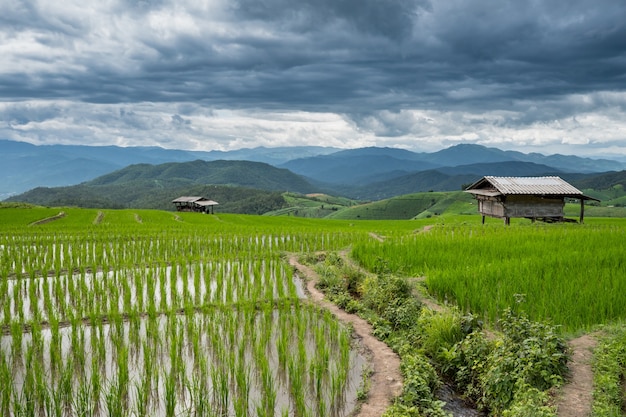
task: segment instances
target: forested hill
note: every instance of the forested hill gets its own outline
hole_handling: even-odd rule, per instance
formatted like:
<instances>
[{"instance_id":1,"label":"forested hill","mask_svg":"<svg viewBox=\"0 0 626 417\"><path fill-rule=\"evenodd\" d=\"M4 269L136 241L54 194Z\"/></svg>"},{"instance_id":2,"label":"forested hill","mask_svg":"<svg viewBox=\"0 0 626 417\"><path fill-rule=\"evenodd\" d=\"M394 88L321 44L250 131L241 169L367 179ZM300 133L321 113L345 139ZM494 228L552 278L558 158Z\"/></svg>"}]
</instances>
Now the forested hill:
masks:
<instances>
[{"instance_id":1,"label":"forested hill","mask_svg":"<svg viewBox=\"0 0 626 417\"><path fill-rule=\"evenodd\" d=\"M197 161L181 163L169 163L157 165L139 164L128 167L75 186L48 188L40 187L10 198L6 201L17 201L49 206L62 206L66 205L82 207L113 208L137 208L174 209L170 201L182 195L197 195L206 197L217 201L222 211L259 214L281 208L286 204L280 193L287 191L306 193L315 191L314 187L301 177L285 169L280 169L264 163L245 161Z\"/></svg>"},{"instance_id":2,"label":"forested hill","mask_svg":"<svg viewBox=\"0 0 626 417\"><path fill-rule=\"evenodd\" d=\"M158 183L181 184L203 184L239 186L272 191L286 191L311 192L315 189L308 181L284 168L277 168L266 163L247 161L228 161L224 160L212 161L197 160L192 162L174 163L167 163L156 165L142 164L132 165L117 171L107 174L85 183L89 186L116 185L123 185L133 181L154 181Z\"/></svg>"}]
</instances>

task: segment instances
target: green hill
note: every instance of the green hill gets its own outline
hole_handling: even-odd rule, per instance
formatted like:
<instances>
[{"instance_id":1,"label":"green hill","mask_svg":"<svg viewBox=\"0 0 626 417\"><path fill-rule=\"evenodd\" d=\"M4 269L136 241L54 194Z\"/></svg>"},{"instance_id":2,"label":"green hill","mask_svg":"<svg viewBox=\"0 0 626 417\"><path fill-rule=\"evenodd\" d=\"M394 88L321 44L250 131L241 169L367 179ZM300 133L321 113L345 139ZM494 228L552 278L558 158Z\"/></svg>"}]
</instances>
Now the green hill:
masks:
<instances>
[{"instance_id":1,"label":"green hill","mask_svg":"<svg viewBox=\"0 0 626 417\"><path fill-rule=\"evenodd\" d=\"M287 204L284 208L266 213L265 214L269 216L291 216L311 218L325 218L329 217L336 212L355 205L359 204L357 201L342 197L337 197L319 193L309 194L306 195L293 193L284 193L283 197Z\"/></svg>"},{"instance_id":2,"label":"green hill","mask_svg":"<svg viewBox=\"0 0 626 417\"><path fill-rule=\"evenodd\" d=\"M426 218L433 216L455 214L476 214L476 207L472 196L461 191L455 192L431 192L410 194L391 198L384 200L348 207L329 215L328 218L341 219L354 219L373 220Z\"/></svg>"},{"instance_id":3,"label":"green hill","mask_svg":"<svg viewBox=\"0 0 626 417\"><path fill-rule=\"evenodd\" d=\"M626 171L620 171L618 172L609 172L588 177L583 178L572 182L572 184L581 190L587 195L601 200L601 206L616 207L626 208Z\"/></svg>"},{"instance_id":4,"label":"green hill","mask_svg":"<svg viewBox=\"0 0 626 417\"><path fill-rule=\"evenodd\" d=\"M247 214L261 214L286 207L287 203L280 192L252 189L241 187L206 185L164 187L150 182L134 181L124 185L116 185L96 187L90 187L83 185L68 187L34 189L19 196L11 198L10 201L18 201L42 206L57 207L70 206L88 208L112 208L116 209L127 208L174 210L172 200L182 195L193 195L206 196L218 202L217 210L223 212Z\"/></svg>"},{"instance_id":5,"label":"green hill","mask_svg":"<svg viewBox=\"0 0 626 417\"><path fill-rule=\"evenodd\" d=\"M205 184L238 186L275 191L286 191L311 192L315 191L314 187L303 178L286 169L277 168L266 163L247 161L209 161L197 160L192 162L174 163L168 163L156 165L142 164L131 165L125 168L97 178L84 184L88 186L95 186L123 184L141 180L158 181L165 181L170 184Z\"/></svg>"},{"instance_id":6,"label":"green hill","mask_svg":"<svg viewBox=\"0 0 626 417\"><path fill-rule=\"evenodd\" d=\"M199 160L185 163L169 163L157 165L142 164L132 165L128 167L75 186L50 188L40 187L6 200L17 201L46 206L70 206L100 208L147 208L173 210L172 200L182 195L200 195L218 201L218 210L237 213L260 214L285 207L287 203L282 196L282 192L287 191L310 192L315 191L312 185L301 177L285 169L280 169L264 163L245 161L203 161Z\"/></svg>"}]
</instances>

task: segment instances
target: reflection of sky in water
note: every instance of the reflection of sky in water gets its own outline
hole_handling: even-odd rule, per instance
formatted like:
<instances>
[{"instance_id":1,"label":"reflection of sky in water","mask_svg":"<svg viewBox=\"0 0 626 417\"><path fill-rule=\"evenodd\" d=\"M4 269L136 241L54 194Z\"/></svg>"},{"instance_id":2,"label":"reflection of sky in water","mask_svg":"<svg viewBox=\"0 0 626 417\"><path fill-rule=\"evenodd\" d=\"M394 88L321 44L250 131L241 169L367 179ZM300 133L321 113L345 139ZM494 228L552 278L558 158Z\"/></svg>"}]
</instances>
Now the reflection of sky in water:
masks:
<instances>
[{"instance_id":1,"label":"reflection of sky in water","mask_svg":"<svg viewBox=\"0 0 626 417\"><path fill-rule=\"evenodd\" d=\"M144 317L125 321L121 319L115 324L103 323L95 327L81 321L75 326L66 325L58 329L58 346L62 363L55 374L51 369L52 353L52 332L49 326L40 329L41 356L36 359L50 390L58 390L63 367L73 362L72 396L91 386L93 373L92 364L97 363L97 373L101 386L101 409L106 412L105 395L116 389L115 382L119 374L120 354L126 354L128 369L128 400L131 411L137 399L137 387L146 382L146 347L151 354L153 388L150 415L158 416L165 415L166 379L170 378L172 353L179 355L184 366L181 371L188 384L178 390L177 409L179 413L192 406L196 394L192 387L192 381L203 378L207 392L212 392L214 385L212 378L222 372L234 384L235 372L224 368L230 351L243 365L238 367L247 373L250 386L249 400L250 408L261 403L264 394L259 378L260 370L254 344L266 339L267 343L263 350L273 377L276 394L276 411L293 407L289 385L288 369L279 362L278 343L283 331L288 332L288 354L297 359L298 323L302 319L306 324L304 347L307 357L304 369L307 373L318 356L316 352L321 342L332 351L324 375L329 376L338 365L339 355L336 337L325 337L320 341L315 329L325 328L325 332L340 331L341 325L328 326L322 313L314 308L301 307L298 311L290 309L268 311L260 311L254 312L253 323L249 327L243 324L250 319L249 313L215 310L205 314L196 312L190 316L180 314L157 316L154 320ZM27 356L32 352L33 336L26 331L22 336L20 357L13 357L12 334L4 334L0 339L0 349L6 365L11 368L14 392L22 392L26 372L38 372L27 364ZM336 414L327 415L345 416L354 407L365 359L354 349L350 354L348 378L343 397L343 405ZM316 406L312 391L306 387L307 405ZM242 357L237 353L241 345L245 346ZM205 368L203 373L200 364L203 360ZM234 332L233 340L226 336ZM237 396L233 391L231 402ZM105 356L100 356L100 348ZM77 365L83 361L85 366ZM173 335L180 339L176 342ZM263 335L269 331L269 337Z\"/></svg>"}]
</instances>

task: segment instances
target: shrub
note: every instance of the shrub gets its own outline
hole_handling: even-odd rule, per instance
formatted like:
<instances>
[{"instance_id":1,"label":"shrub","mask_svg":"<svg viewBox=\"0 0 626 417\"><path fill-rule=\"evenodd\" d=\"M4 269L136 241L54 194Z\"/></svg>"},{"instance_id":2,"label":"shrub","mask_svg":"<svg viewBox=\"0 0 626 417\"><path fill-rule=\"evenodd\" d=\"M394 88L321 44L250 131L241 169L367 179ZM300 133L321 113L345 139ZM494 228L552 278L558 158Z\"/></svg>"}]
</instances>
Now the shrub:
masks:
<instances>
[{"instance_id":1,"label":"shrub","mask_svg":"<svg viewBox=\"0 0 626 417\"><path fill-rule=\"evenodd\" d=\"M434 394L441 384L435 370L424 355L406 352L402 352L401 370L404 378L403 393L397 398L395 403L382 415L386 417L407 416L430 416L435 417L448 415L443 409L444 403L436 399ZM406 346L404 350L410 350L411 347Z\"/></svg>"},{"instance_id":2,"label":"shrub","mask_svg":"<svg viewBox=\"0 0 626 417\"><path fill-rule=\"evenodd\" d=\"M362 300L365 307L372 309L377 314L389 321L394 330L407 329L415 324L419 316L421 305L417 299L412 296L410 286L406 279L389 275L378 275L380 276L367 278L363 283L363 296Z\"/></svg>"},{"instance_id":3,"label":"shrub","mask_svg":"<svg viewBox=\"0 0 626 417\"><path fill-rule=\"evenodd\" d=\"M342 275L345 282L345 287L348 292L352 296L356 298L360 298L363 293L362 282L363 284L363 274L358 270L350 267L344 266L342 269Z\"/></svg>"},{"instance_id":4,"label":"shrub","mask_svg":"<svg viewBox=\"0 0 626 417\"><path fill-rule=\"evenodd\" d=\"M499 323L503 332L502 338L495 341L489 341L481 334L474 331L452 349L448 357L449 361L448 371L453 373L458 386L465 387L466 394L475 400L480 407L488 409L495 415L502 415L508 410L509 415L525 415L544 406L548 398L545 392L549 389L562 383L567 367L566 346L563 339L557 336L554 327L543 323L532 322L524 316L518 316L506 309ZM540 409L549 415L554 413L548 407Z\"/></svg>"},{"instance_id":5,"label":"shrub","mask_svg":"<svg viewBox=\"0 0 626 417\"><path fill-rule=\"evenodd\" d=\"M317 285L320 290L324 292L330 296L339 294L345 292L345 288L344 283L340 276L338 276L332 268L323 265L316 268L319 276L319 280Z\"/></svg>"},{"instance_id":6,"label":"shrub","mask_svg":"<svg viewBox=\"0 0 626 417\"><path fill-rule=\"evenodd\" d=\"M463 339L464 335L461 328L461 315L457 309L453 309L443 312L435 312L431 310L423 309L418 320L418 326L420 333L422 346L426 354L430 357L439 361L439 357L446 352Z\"/></svg>"},{"instance_id":7,"label":"shrub","mask_svg":"<svg viewBox=\"0 0 626 417\"><path fill-rule=\"evenodd\" d=\"M495 342L488 340L483 333L475 331L466 336L465 339L453 347L449 353L449 359L443 367L443 371L450 376L453 376L457 386L463 388L467 396L477 402L482 397L482 389L481 376L485 373L487 366L487 362L495 347Z\"/></svg>"},{"instance_id":8,"label":"shrub","mask_svg":"<svg viewBox=\"0 0 626 417\"><path fill-rule=\"evenodd\" d=\"M549 398L546 392L533 387L521 386L516 391L513 402L510 406L508 410L503 411L502 416L505 417L551 417L555 416L555 411L554 407L545 405L549 402Z\"/></svg>"}]
</instances>

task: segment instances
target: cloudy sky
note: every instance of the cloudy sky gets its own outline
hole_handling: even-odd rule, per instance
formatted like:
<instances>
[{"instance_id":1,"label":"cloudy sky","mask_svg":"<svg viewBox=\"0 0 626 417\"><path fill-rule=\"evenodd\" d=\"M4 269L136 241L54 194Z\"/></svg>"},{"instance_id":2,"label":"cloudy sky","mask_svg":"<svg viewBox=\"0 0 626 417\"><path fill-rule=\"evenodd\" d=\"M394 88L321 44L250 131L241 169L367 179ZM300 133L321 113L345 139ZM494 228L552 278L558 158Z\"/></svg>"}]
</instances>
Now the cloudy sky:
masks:
<instances>
[{"instance_id":1,"label":"cloudy sky","mask_svg":"<svg viewBox=\"0 0 626 417\"><path fill-rule=\"evenodd\" d=\"M81 0L0 0L0 138L40 144L143 145L200 150L225 150L261 146L320 145L339 147L388 146L430 152L463 142L528 152L559 153L592 156L626 156L626 0Z\"/></svg>"}]
</instances>

